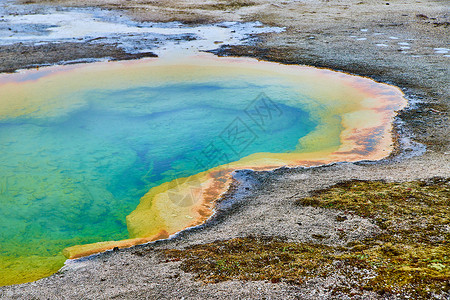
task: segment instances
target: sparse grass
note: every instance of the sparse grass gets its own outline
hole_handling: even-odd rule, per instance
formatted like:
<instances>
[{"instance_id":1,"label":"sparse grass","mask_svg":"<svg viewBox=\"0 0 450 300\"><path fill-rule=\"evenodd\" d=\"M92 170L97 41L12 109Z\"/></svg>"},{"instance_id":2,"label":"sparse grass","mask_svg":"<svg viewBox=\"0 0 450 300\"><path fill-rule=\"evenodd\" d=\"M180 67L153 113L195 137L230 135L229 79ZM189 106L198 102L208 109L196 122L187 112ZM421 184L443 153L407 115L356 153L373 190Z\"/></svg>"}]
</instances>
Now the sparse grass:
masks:
<instances>
[{"instance_id":1,"label":"sparse grass","mask_svg":"<svg viewBox=\"0 0 450 300\"><path fill-rule=\"evenodd\" d=\"M427 299L433 294L450 293L450 196L449 179L435 178L427 181L417 181L401 183L390 183L379 181L346 181L325 190L317 191L310 197L297 200L298 205L304 205L350 211L357 215L371 219L383 229L381 234L371 238L351 243L344 247L331 247L319 244L292 243L273 238L239 238L195 246L182 250L166 250L165 254L169 261L182 260L181 268L185 271L196 273L197 278L209 282L216 282L233 279L246 280L268 280L275 283L281 281L298 284L311 277L325 277L331 274L338 274L347 278L347 284L333 287L336 293L350 293L350 291L372 290L380 294L391 293L401 293L419 299Z\"/></svg>"}]
</instances>

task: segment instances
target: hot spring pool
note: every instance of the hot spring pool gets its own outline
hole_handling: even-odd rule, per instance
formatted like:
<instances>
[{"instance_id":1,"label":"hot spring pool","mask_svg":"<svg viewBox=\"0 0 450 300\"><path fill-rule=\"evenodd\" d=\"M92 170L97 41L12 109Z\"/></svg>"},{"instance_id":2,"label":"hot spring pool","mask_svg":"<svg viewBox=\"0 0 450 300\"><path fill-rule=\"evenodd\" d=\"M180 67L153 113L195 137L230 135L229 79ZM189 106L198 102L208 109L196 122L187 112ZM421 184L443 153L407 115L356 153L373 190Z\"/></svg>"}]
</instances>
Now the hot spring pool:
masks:
<instances>
[{"instance_id":1,"label":"hot spring pool","mask_svg":"<svg viewBox=\"0 0 450 300\"><path fill-rule=\"evenodd\" d=\"M30 281L50 275L59 269L67 258L79 257L114 247L124 247L166 237L185 228L202 223L211 215L214 201L226 190L233 170L242 168L271 169L283 166L314 165L338 161L354 161L364 159L379 159L389 154L392 142L390 128L395 111L405 106L406 102L397 88L359 77L331 71L299 66L288 66L249 59L219 58L209 55L201 55L180 61L151 59L128 62L114 62L52 67L0 75L0 286Z\"/></svg>"}]
</instances>

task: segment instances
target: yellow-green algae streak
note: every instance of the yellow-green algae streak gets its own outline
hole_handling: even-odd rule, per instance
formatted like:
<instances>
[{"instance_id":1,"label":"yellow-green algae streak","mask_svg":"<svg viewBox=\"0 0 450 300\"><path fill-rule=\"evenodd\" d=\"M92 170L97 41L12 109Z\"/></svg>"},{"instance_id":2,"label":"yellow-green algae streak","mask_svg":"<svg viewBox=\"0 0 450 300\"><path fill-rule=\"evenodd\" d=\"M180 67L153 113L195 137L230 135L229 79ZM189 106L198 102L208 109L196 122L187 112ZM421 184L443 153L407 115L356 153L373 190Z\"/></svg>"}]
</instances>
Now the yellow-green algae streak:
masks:
<instances>
[{"instance_id":1,"label":"yellow-green algae streak","mask_svg":"<svg viewBox=\"0 0 450 300\"><path fill-rule=\"evenodd\" d=\"M121 248L144 243L167 237L186 228L201 224L212 215L215 200L229 188L232 170L248 168L260 170L268 170L284 166L310 166L342 161L375 160L388 156L392 149L391 124L396 111L407 105L399 88L375 82L369 79L328 70L302 66L290 66L244 58L219 58L206 54L180 59L149 59L127 62L110 62L81 65L51 67L0 76L0 122L8 123L12 120L36 120L52 118L58 120L85 106L85 99L80 91L96 91L100 90L125 91L131 87L160 86L164 87L171 83L224 81L246 82L250 85L279 84L278 95L268 93L269 98L288 107L299 107L308 112L310 121L315 123L314 130L300 136L295 147L286 153L268 152L254 153L185 178L163 177L140 199L140 203L126 218L128 238L118 234L118 240L107 240L100 238L82 239L76 236L69 236L52 245L52 249L60 249L57 254L49 250L27 255L21 244L0 246L18 250L16 256L7 255L0 251L0 286L31 281L53 274L63 265L66 258L77 258L117 247ZM0 184L0 195L8 189L8 180L25 181L30 179L18 176L14 178L2 176ZM162 101L151 109L163 111L171 102ZM68 209L79 204L61 199L61 205ZM223 105L239 106L243 100L238 97ZM34 194L30 201L38 201L42 196ZM219 124L218 134L229 124ZM26 245L30 248L41 249L39 244ZM186 195L191 195L191 202L186 202ZM69 188L65 194L77 193ZM282 94L285 87L289 89L288 93ZM100 194L91 189L90 194ZM41 188L45 194L45 183ZM256 94L246 101L252 101ZM248 107L246 102L242 109ZM42 214L52 214L48 211Z\"/></svg>"}]
</instances>

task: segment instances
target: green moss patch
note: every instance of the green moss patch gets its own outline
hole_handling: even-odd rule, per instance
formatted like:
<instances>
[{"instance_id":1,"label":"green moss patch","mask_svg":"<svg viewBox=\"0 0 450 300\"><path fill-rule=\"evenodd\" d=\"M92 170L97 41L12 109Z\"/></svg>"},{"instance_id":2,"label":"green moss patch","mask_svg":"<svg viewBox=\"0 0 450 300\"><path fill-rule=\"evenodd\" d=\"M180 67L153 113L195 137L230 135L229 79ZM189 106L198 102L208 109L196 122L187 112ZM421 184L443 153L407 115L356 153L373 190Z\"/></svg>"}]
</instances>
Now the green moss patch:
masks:
<instances>
[{"instance_id":1,"label":"green moss patch","mask_svg":"<svg viewBox=\"0 0 450 300\"><path fill-rule=\"evenodd\" d=\"M185 250L167 250L165 254L169 261L183 258L181 268L187 272L196 272L197 278L209 282L217 282L234 279L243 280L268 280L275 283L281 280L298 284L307 278L319 275L327 270L321 268L333 261L332 253L333 249L327 246L308 244L302 244L285 242L275 238L237 238L225 241L220 241L208 244L194 246Z\"/></svg>"},{"instance_id":2,"label":"green moss patch","mask_svg":"<svg viewBox=\"0 0 450 300\"><path fill-rule=\"evenodd\" d=\"M298 204L303 205L344 210L352 212L357 215L372 219L383 231L377 236L354 243L348 245L348 250L336 258L344 260L346 264L355 265L361 268L375 271L376 276L366 282L368 287L380 292L398 292L404 290L414 291L417 295L426 298L430 292L448 292L450 287L450 186L449 179L439 178L434 178L427 181L417 181L401 183L391 183L380 181L347 181L324 190L314 192L312 196L297 200Z\"/></svg>"},{"instance_id":3,"label":"green moss patch","mask_svg":"<svg viewBox=\"0 0 450 300\"><path fill-rule=\"evenodd\" d=\"M319 244L321 239L317 238L317 244L297 243L288 242L275 238L258 238L254 237L240 238L189 247L183 250L164 250L168 261L182 260L181 267L185 272L194 272L197 278L206 282L216 282L233 279L244 280L267 280L274 283L283 281L294 284L299 284L312 277L325 277L335 274L345 279L332 288L335 293L355 293L355 291L371 290L380 294L393 293L408 295L417 299L427 299L433 295L448 295L450 288L450 179L434 178L427 181L417 181L401 183L391 183L379 181L347 181L314 193L309 197L296 200L297 204L301 205L344 210L360 216L372 219L383 230L379 235L349 244L345 247L332 247ZM347 218L339 217L339 222L345 222Z\"/></svg>"}]
</instances>

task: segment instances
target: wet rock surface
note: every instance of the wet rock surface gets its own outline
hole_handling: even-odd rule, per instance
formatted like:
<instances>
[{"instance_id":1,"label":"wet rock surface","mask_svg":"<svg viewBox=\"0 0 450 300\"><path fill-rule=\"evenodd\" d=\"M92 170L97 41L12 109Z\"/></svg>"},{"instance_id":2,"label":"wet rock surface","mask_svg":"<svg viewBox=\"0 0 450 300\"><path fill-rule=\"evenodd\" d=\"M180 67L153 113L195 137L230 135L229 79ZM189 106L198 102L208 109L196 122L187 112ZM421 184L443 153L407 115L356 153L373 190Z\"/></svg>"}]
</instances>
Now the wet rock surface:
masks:
<instances>
[{"instance_id":1,"label":"wet rock surface","mask_svg":"<svg viewBox=\"0 0 450 300\"><path fill-rule=\"evenodd\" d=\"M0 72L13 72L19 69L33 68L57 64L67 64L74 63L93 62L98 60L108 58L112 60L120 60L137 59L147 57L158 57L152 52L131 54L110 45L95 45L89 44L67 43L62 44L56 43L50 43L43 45L32 45L16 44L4 46L0 46ZM67 51L70 51L70 59L68 59Z\"/></svg>"}]
</instances>

